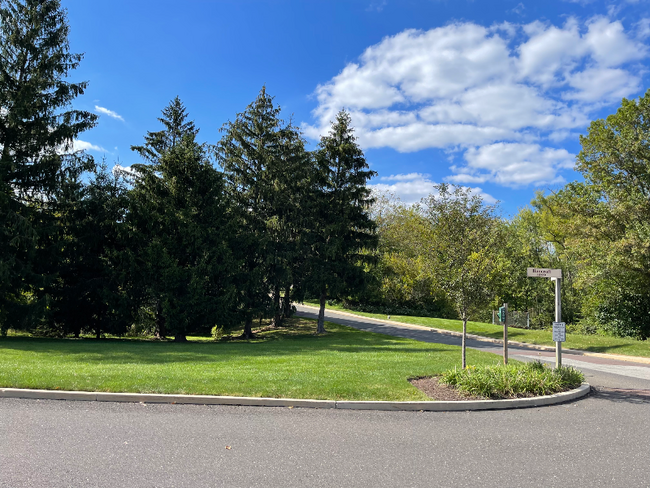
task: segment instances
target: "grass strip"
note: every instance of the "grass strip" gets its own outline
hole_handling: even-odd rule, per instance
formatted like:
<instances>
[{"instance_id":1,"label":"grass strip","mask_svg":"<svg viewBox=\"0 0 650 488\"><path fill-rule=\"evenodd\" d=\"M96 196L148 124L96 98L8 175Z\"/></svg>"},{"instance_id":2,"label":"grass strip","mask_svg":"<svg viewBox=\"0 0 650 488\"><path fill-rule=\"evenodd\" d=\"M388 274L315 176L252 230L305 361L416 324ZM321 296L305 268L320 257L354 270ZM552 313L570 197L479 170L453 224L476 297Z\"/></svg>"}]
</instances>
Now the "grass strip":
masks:
<instances>
[{"instance_id":1,"label":"grass strip","mask_svg":"<svg viewBox=\"0 0 650 488\"><path fill-rule=\"evenodd\" d=\"M485 398L494 399L526 397L548 395L576 388L584 381L584 375L572 367L561 367L557 369L552 369L540 362L532 362L530 363L511 363L507 365L469 366L464 370L455 368L444 373L441 377L440 382L452 386L465 393Z\"/></svg>"},{"instance_id":2,"label":"grass strip","mask_svg":"<svg viewBox=\"0 0 650 488\"><path fill-rule=\"evenodd\" d=\"M650 340L641 341L632 339L614 337L595 334L587 335L572 333L567 333L564 347L598 353L606 353L644 357L650 357ZM409 324L419 325L451 331L462 332L462 322L457 320L407 316L391 315L389 320ZM539 345L555 346L552 337L552 330L540 330L522 329L509 327L508 335L510 340ZM468 333L476 335L498 339L503 339L503 328L499 325L469 321L468 326ZM338 305L327 305L327 309L343 311L357 315L371 318L386 319L386 315L382 314L368 313L346 309ZM318 306L317 301L305 301L307 305Z\"/></svg>"},{"instance_id":3,"label":"grass strip","mask_svg":"<svg viewBox=\"0 0 650 488\"><path fill-rule=\"evenodd\" d=\"M0 339L0 387L123 392L197 394L287 398L305 398L339 400L370 400L413 401L430 399L410 384L407 378L437 375L460 364L460 349L455 346L432 344L362 331L330 323L326 324L327 334L315 335L316 321L293 318L289 327L259 332L255 340L245 341L227 337L218 342L202 340L185 343L127 339L50 339L10 336ZM500 358L490 353L468 350L469 364L485 365L495 363Z\"/></svg>"}]
</instances>

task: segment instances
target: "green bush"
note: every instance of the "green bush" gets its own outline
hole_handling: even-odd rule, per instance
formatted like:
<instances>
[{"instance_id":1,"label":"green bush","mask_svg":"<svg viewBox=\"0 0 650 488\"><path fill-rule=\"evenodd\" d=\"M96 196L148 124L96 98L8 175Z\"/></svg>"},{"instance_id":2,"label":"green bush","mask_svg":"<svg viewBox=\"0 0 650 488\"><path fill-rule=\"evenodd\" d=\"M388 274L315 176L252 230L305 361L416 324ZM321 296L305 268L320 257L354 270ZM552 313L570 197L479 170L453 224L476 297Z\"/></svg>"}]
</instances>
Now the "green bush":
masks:
<instances>
[{"instance_id":1,"label":"green bush","mask_svg":"<svg viewBox=\"0 0 650 488\"><path fill-rule=\"evenodd\" d=\"M446 371L441 378L441 383L455 387L460 391L471 395L493 399L536 396L552 394L578 387L584 379L584 375L579 371L571 367L562 367L558 369L552 369L539 361L529 363L512 363L508 365L499 365L479 367L470 366L464 370L455 369Z\"/></svg>"}]
</instances>

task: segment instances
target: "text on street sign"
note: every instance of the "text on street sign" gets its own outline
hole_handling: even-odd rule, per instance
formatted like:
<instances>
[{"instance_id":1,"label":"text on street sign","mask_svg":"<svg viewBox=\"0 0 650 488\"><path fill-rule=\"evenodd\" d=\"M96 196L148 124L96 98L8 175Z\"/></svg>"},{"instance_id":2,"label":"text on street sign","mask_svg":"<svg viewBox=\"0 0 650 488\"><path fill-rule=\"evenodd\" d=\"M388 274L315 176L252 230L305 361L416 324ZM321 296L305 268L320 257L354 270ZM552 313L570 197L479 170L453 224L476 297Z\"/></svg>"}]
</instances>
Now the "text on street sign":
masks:
<instances>
[{"instance_id":1,"label":"text on street sign","mask_svg":"<svg viewBox=\"0 0 650 488\"><path fill-rule=\"evenodd\" d=\"M530 268L530 266L527 270L527 276L530 277L558 278L562 278L562 269L534 268Z\"/></svg>"}]
</instances>

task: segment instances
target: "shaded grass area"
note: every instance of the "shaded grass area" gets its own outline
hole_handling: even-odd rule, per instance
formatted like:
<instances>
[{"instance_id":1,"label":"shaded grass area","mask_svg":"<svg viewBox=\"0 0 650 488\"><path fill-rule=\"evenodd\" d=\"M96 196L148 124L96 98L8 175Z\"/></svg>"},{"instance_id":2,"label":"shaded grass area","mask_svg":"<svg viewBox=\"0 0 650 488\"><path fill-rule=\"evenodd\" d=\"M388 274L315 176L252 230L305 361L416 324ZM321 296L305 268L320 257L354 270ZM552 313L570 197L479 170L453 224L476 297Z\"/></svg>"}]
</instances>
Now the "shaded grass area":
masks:
<instances>
[{"instance_id":1,"label":"shaded grass area","mask_svg":"<svg viewBox=\"0 0 650 488\"><path fill-rule=\"evenodd\" d=\"M650 340L643 341L599 335L588 335L568 333L563 347L593 352L645 357L650 357ZM389 319L399 322L420 325L452 331L462 332L462 322L458 320L391 315ZM552 332L548 330L535 330L521 329L509 327L508 332L509 340L541 345L556 346L552 339ZM503 339L503 326L469 321L467 333L498 339ZM327 305L328 309L343 311L371 318L386 319L387 315L353 311L337 305ZM307 305L318 306L316 301L304 301Z\"/></svg>"},{"instance_id":2,"label":"shaded grass area","mask_svg":"<svg viewBox=\"0 0 650 488\"><path fill-rule=\"evenodd\" d=\"M554 370L540 362L533 362L529 363L511 363L507 365L471 366L464 370L455 369L447 371L441 376L441 382L454 387L460 391L470 395L493 399L525 397L548 395L576 388L584 381L584 374L572 367L561 367Z\"/></svg>"},{"instance_id":3,"label":"shaded grass area","mask_svg":"<svg viewBox=\"0 0 650 488\"><path fill-rule=\"evenodd\" d=\"M228 337L219 342L197 341L178 343L159 341L107 339L43 339L13 336L0 339L0 387L122 392L199 394L343 400L429 400L426 396L407 381L411 377L434 376L460 365L460 347L432 344L361 331L327 322L328 334L315 335L316 321L296 318L290 320L290 327L259 332L256 339L245 341ZM493 354L468 350L468 363L482 365L494 363L500 359Z\"/></svg>"}]
</instances>

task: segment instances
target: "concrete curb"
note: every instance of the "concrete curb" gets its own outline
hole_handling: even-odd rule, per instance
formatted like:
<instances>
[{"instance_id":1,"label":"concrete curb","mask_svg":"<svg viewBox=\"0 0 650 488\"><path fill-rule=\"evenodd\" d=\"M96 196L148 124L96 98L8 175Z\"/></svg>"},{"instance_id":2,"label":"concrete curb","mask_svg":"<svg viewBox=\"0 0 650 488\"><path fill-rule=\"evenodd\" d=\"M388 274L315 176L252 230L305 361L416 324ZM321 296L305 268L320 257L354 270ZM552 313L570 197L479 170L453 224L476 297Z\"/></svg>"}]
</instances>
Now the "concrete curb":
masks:
<instances>
[{"instance_id":1,"label":"concrete curb","mask_svg":"<svg viewBox=\"0 0 650 488\"><path fill-rule=\"evenodd\" d=\"M394 325L419 330L426 330L446 335L461 337L463 333L414 324L403 323L397 321L367 317L348 312L344 312L330 309L329 312L352 317L366 319L390 325ZM650 364L650 358L602 353L595 353L586 351L563 348L563 353L584 356L589 356L622 361L646 364ZM508 345L550 352L555 352L555 347L508 340ZM502 345L504 340L496 339L467 333L466 338L474 340ZM304 307L318 310L318 308L310 305L300 304Z\"/></svg>"},{"instance_id":2,"label":"concrete curb","mask_svg":"<svg viewBox=\"0 0 650 488\"><path fill-rule=\"evenodd\" d=\"M253 406L293 407L312 408L328 408L358 410L419 411L459 411L526 408L557 404L578 399L587 395L590 391L590 385L584 382L579 388L565 392L539 397L497 400L455 401L392 402L388 401L344 401L297 399L267 398L197 395L179 395L95 392L28 389L0 388L0 398L116 402L175 404Z\"/></svg>"}]
</instances>

